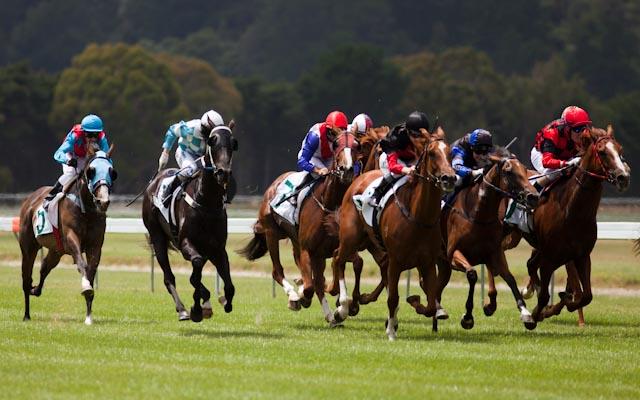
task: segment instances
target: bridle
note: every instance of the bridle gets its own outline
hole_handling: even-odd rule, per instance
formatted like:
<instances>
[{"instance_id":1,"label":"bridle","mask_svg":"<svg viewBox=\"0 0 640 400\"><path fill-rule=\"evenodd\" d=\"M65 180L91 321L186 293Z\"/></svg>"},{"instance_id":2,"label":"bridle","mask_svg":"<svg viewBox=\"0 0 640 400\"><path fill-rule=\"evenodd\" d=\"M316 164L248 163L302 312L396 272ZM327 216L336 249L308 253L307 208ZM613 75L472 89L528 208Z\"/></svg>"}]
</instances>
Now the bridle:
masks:
<instances>
[{"instance_id":1,"label":"bridle","mask_svg":"<svg viewBox=\"0 0 640 400\"><path fill-rule=\"evenodd\" d=\"M528 205L526 201L526 196L527 194L525 190L517 190L512 188L511 180L506 179L509 187L509 191L506 191L488 181L486 177L483 174L483 183L496 192L501 195L508 198L513 199L516 203L521 205L526 208L530 211L532 211ZM514 158L503 158L493 167L497 169L497 173L500 179L502 179L502 168L507 161Z\"/></svg>"},{"instance_id":2,"label":"bridle","mask_svg":"<svg viewBox=\"0 0 640 400\"><path fill-rule=\"evenodd\" d=\"M211 146L209 143L210 138L214 135L214 132L219 131L224 131L229 133L229 135L232 135L232 132L230 128L226 126L218 126L213 128L209 135L209 137L207 140L207 153L211 166L203 165L203 169L207 171L211 171L215 175L218 170L221 170L216 165L213 158L212 150L220 146L217 142L215 146ZM232 162L232 158L233 150L231 156L229 160L229 165L231 168ZM219 135L216 132L215 135Z\"/></svg>"},{"instance_id":3,"label":"bridle","mask_svg":"<svg viewBox=\"0 0 640 400\"><path fill-rule=\"evenodd\" d=\"M606 168L601 158L597 149L598 144L606 140L611 139L610 135L600 137L592 143L591 148L598 165L603 174L594 173L578 165L577 168L593 178L615 184L616 182L611 171ZM576 178L581 185L581 183L576 175Z\"/></svg>"},{"instance_id":4,"label":"bridle","mask_svg":"<svg viewBox=\"0 0 640 400\"><path fill-rule=\"evenodd\" d=\"M439 141L445 141L441 138L437 139L430 140L425 144L417 162L416 162L414 171L412 172L412 176L416 176L416 177L424 180L427 182L431 183L435 186L441 185L441 179L437 176L428 171L426 175L423 175L418 172L422 164L428 156L427 154L428 148L432 143Z\"/></svg>"}]
</instances>

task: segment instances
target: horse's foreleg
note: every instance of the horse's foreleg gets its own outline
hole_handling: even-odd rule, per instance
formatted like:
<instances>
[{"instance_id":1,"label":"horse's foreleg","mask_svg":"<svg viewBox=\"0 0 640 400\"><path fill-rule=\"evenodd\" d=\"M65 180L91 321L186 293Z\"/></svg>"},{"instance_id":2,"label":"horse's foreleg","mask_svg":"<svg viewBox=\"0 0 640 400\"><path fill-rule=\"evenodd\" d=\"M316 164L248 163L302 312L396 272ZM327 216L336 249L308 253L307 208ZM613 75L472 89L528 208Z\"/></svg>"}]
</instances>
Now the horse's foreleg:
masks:
<instances>
[{"instance_id":1,"label":"horse's foreleg","mask_svg":"<svg viewBox=\"0 0 640 400\"><path fill-rule=\"evenodd\" d=\"M371 293L363 293L360 297L360 304L366 304L377 301L378 298L384 288L387 287L388 272L388 258L387 253L382 250L373 244L367 248L379 267L381 280L376 287Z\"/></svg>"},{"instance_id":2,"label":"horse's foreleg","mask_svg":"<svg viewBox=\"0 0 640 400\"><path fill-rule=\"evenodd\" d=\"M487 275L488 289L487 293L488 297L488 302L483 304L483 310L486 316L492 316L497 309L497 290L495 284L495 279L494 274L491 267L490 268L487 263ZM482 301L484 302L484 298ZM516 288L517 290L517 283Z\"/></svg>"},{"instance_id":3,"label":"horse's foreleg","mask_svg":"<svg viewBox=\"0 0 640 400\"><path fill-rule=\"evenodd\" d=\"M527 267L529 278L529 280L525 287L521 292L524 299L528 299L532 297L535 292L539 292L540 286L540 279L538 275L539 264L541 255L540 251L533 249L530 257L527 263Z\"/></svg>"},{"instance_id":4,"label":"horse's foreleg","mask_svg":"<svg viewBox=\"0 0 640 400\"><path fill-rule=\"evenodd\" d=\"M397 315L399 300L398 284L401 272L398 265L393 260L389 260L387 272L388 292L387 307L388 305L388 318L386 322L386 333L390 341L394 341L397 337L398 322Z\"/></svg>"},{"instance_id":5,"label":"horse's foreleg","mask_svg":"<svg viewBox=\"0 0 640 400\"><path fill-rule=\"evenodd\" d=\"M87 278L93 287L94 282L101 256L101 249L102 243L98 244L100 245L90 248L86 250L88 264L87 271ZM85 324L90 326L93 322L92 317L92 304L94 297L94 291L85 295L86 307L86 311Z\"/></svg>"},{"instance_id":6,"label":"horse's foreleg","mask_svg":"<svg viewBox=\"0 0 640 400\"><path fill-rule=\"evenodd\" d=\"M42 261L40 271L40 280L37 286L31 288L31 295L36 296L36 297L41 295L44 283L48 275L51 271L59 262L62 256L63 255L53 250L48 250L47 254Z\"/></svg>"},{"instance_id":7,"label":"horse's foreleg","mask_svg":"<svg viewBox=\"0 0 640 400\"><path fill-rule=\"evenodd\" d=\"M25 305L23 320L26 321L30 320L30 298L32 287L32 277L33 265L37 255L38 249L35 243L29 243L28 245L21 242L22 262L21 270L22 274L22 283ZM22 234L20 238L22 240Z\"/></svg>"},{"instance_id":8,"label":"horse's foreleg","mask_svg":"<svg viewBox=\"0 0 640 400\"><path fill-rule=\"evenodd\" d=\"M168 247L167 240L163 233L159 232L157 235L151 234L151 243L153 247L156 258L163 272L163 282L168 292L174 301L176 312L178 313L180 321L184 321L189 320L189 314L179 297L177 290L175 277L171 269L171 268L168 256Z\"/></svg>"},{"instance_id":9,"label":"horse's foreleg","mask_svg":"<svg viewBox=\"0 0 640 400\"><path fill-rule=\"evenodd\" d=\"M354 288L352 294L352 300L349 309L349 316L353 316L357 315L359 311L360 291L360 284L361 276L363 268L363 260L356 252L352 258L352 262L354 271L354 280L355 278Z\"/></svg>"},{"instance_id":10,"label":"horse's foreleg","mask_svg":"<svg viewBox=\"0 0 640 400\"><path fill-rule=\"evenodd\" d=\"M472 265L468 261L461 251L455 250L452 257L451 263L454 268L465 270L469 286L468 296L465 304L466 312L461 321L461 326L465 329L470 329L474 327L473 308L473 300L475 285L477 281L477 274Z\"/></svg>"},{"instance_id":11,"label":"horse's foreleg","mask_svg":"<svg viewBox=\"0 0 640 400\"><path fill-rule=\"evenodd\" d=\"M554 268L545 260L541 260L540 269L540 284L541 284L538 295L538 302L532 313L532 316L535 322L539 322L544 319L543 310L547 305L549 301L550 296L549 291L549 283L554 270ZM527 326L527 328L532 329L536 327L532 323L531 327Z\"/></svg>"},{"instance_id":12,"label":"horse's foreleg","mask_svg":"<svg viewBox=\"0 0 640 400\"><path fill-rule=\"evenodd\" d=\"M192 266L192 272L190 278L190 282L194 288L193 296L194 304L191 308L190 319L194 322L201 322L203 318L203 313L201 303L201 295L200 290L202 283L202 272L205 262L205 260L188 238L184 238L181 243L180 247L183 257L191 262Z\"/></svg>"},{"instance_id":13,"label":"horse's foreleg","mask_svg":"<svg viewBox=\"0 0 640 400\"><path fill-rule=\"evenodd\" d=\"M503 250L499 250L494 256L487 264L489 275L497 274L503 278L509 287L515 299L517 308L520 312L520 317L526 327L531 327L535 325L535 323L530 312L526 307L526 304L521 293L518 288L516 281L509 269L507 261ZM493 288L495 292L495 282ZM495 302L495 294L493 299Z\"/></svg>"},{"instance_id":14,"label":"horse's foreleg","mask_svg":"<svg viewBox=\"0 0 640 400\"><path fill-rule=\"evenodd\" d=\"M66 242L67 248L74 260L78 271L81 275L81 294L85 296L89 295L93 293L93 287L87 276L88 270L88 265L82 254L80 240L76 233L72 230L68 228L66 236Z\"/></svg>"},{"instance_id":15,"label":"horse's foreleg","mask_svg":"<svg viewBox=\"0 0 640 400\"><path fill-rule=\"evenodd\" d=\"M309 260L311 267L313 287L316 295L320 303L325 320L329 323L331 327L335 327L345 319L336 311L335 316L332 311L325 295L325 284L324 271L326 266L325 259L318 256L312 256L309 254ZM302 249L301 254L308 254L308 250ZM344 312L346 317L347 311Z\"/></svg>"},{"instance_id":16,"label":"horse's foreleg","mask_svg":"<svg viewBox=\"0 0 640 400\"><path fill-rule=\"evenodd\" d=\"M311 257L307 249L300 249L300 262L299 266L303 285L302 293L298 293L301 295L300 302L304 308L308 308L311 304L312 300L315 290L313 281L312 268L312 262Z\"/></svg>"},{"instance_id":17,"label":"horse's foreleg","mask_svg":"<svg viewBox=\"0 0 640 400\"><path fill-rule=\"evenodd\" d=\"M212 259L212 262L215 266L219 276L222 280L224 285L224 295L220 296L218 300L223 307L226 313L231 312L233 308L232 304L235 293L235 288L231 279L228 255L224 247L222 247Z\"/></svg>"},{"instance_id":18,"label":"horse's foreleg","mask_svg":"<svg viewBox=\"0 0 640 400\"><path fill-rule=\"evenodd\" d=\"M575 259L575 265L580 281L582 288L582 297L578 307L579 313L579 320L578 322L580 326L584 326L584 318L582 308L588 305L592 300L592 292L590 279L591 267L591 263L590 254L580 258Z\"/></svg>"}]
</instances>

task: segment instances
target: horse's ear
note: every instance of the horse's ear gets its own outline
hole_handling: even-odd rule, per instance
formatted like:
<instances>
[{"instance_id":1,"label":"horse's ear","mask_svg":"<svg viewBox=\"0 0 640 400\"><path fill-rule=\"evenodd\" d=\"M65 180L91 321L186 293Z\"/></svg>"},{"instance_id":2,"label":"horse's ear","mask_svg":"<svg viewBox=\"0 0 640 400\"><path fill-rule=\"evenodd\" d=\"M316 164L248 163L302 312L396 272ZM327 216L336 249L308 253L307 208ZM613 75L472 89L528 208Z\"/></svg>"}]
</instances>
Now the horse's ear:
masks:
<instances>
[{"instance_id":1,"label":"horse's ear","mask_svg":"<svg viewBox=\"0 0 640 400\"><path fill-rule=\"evenodd\" d=\"M230 130L233 130L235 126L235 121L233 118L229 123L228 127L229 127Z\"/></svg>"},{"instance_id":2,"label":"horse's ear","mask_svg":"<svg viewBox=\"0 0 640 400\"><path fill-rule=\"evenodd\" d=\"M114 149L114 144L112 143L107 152L106 155L107 158L111 158L111 155Z\"/></svg>"},{"instance_id":3,"label":"horse's ear","mask_svg":"<svg viewBox=\"0 0 640 400\"><path fill-rule=\"evenodd\" d=\"M607 125L607 134L612 137L613 137L614 133L614 130L611 124Z\"/></svg>"},{"instance_id":4,"label":"horse's ear","mask_svg":"<svg viewBox=\"0 0 640 400\"><path fill-rule=\"evenodd\" d=\"M116 181L118 176L118 174L116 170L112 168L109 169L110 176L112 181Z\"/></svg>"},{"instance_id":5,"label":"horse's ear","mask_svg":"<svg viewBox=\"0 0 640 400\"><path fill-rule=\"evenodd\" d=\"M589 130L590 131L586 131L581 134L580 139L581 148L586 150L591 144L594 140L591 131Z\"/></svg>"},{"instance_id":6,"label":"horse's ear","mask_svg":"<svg viewBox=\"0 0 640 400\"><path fill-rule=\"evenodd\" d=\"M93 180L93 179L95 176L96 171L94 167L89 167L87 170L86 175L89 180Z\"/></svg>"}]
</instances>

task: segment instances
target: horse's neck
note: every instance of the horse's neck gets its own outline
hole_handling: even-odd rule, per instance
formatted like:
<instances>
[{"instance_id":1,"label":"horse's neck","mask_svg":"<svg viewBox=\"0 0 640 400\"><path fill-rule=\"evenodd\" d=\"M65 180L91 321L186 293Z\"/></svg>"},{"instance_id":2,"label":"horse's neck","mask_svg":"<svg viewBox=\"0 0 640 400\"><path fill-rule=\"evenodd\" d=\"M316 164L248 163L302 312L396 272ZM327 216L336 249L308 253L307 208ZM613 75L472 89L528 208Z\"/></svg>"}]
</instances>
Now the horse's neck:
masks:
<instances>
[{"instance_id":1,"label":"horse's neck","mask_svg":"<svg viewBox=\"0 0 640 400\"><path fill-rule=\"evenodd\" d=\"M476 208L475 219L487 220L497 216L500 203L500 197L496 191L483 181L480 185L475 185L469 189L469 195L473 193L476 196L467 196L467 201L465 205L466 209L469 210ZM485 179L491 184L499 188L500 175L497 171L497 167L493 167L487 175ZM470 197L475 201L469 202Z\"/></svg>"},{"instance_id":2,"label":"horse's neck","mask_svg":"<svg viewBox=\"0 0 640 400\"><path fill-rule=\"evenodd\" d=\"M196 185L195 201L209 209L218 209L224 207L224 197L225 191L223 187L219 185L212 171L205 169L201 171L201 172Z\"/></svg>"},{"instance_id":3,"label":"horse's neck","mask_svg":"<svg viewBox=\"0 0 640 400\"><path fill-rule=\"evenodd\" d=\"M347 189L349 185L342 184L339 178L332 175L327 178L319 185L317 190L321 193L321 197L323 206L328 209L332 210L337 208L341 204L343 196Z\"/></svg>"},{"instance_id":4,"label":"horse's neck","mask_svg":"<svg viewBox=\"0 0 640 400\"><path fill-rule=\"evenodd\" d=\"M424 223L429 224L433 223L434 218L440 214L440 203L442 195L442 190L439 185L414 175L413 179L416 180L414 188L411 192L411 201L410 210L415 219ZM419 170L419 174L424 177L428 176L429 163L432 161L428 160L423 164L425 166Z\"/></svg>"},{"instance_id":5,"label":"horse's neck","mask_svg":"<svg viewBox=\"0 0 640 400\"><path fill-rule=\"evenodd\" d=\"M567 219L585 220L595 220L602 195L602 179L590 175L582 169L578 169L569 179L564 192L560 199L562 207L565 211L565 215ZM587 171L594 173L598 173L593 161L593 155L591 152L584 156Z\"/></svg>"}]
</instances>

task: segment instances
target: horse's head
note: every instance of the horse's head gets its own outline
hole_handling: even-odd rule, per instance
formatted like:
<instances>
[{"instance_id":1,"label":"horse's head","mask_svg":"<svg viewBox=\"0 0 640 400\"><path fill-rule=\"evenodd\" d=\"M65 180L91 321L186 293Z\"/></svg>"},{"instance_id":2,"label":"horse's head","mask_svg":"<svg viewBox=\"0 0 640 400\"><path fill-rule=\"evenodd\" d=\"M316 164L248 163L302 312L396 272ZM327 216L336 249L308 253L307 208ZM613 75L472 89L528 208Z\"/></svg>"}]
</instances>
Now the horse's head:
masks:
<instances>
[{"instance_id":1,"label":"horse's head","mask_svg":"<svg viewBox=\"0 0 640 400\"><path fill-rule=\"evenodd\" d=\"M593 127L583 132L580 138L581 147L584 153L583 159L580 164L580 168L586 170L590 175L604 179L615 185L619 192L623 192L628 188L630 181L630 168L624 159L622 146L615 139L613 133L613 129L610 124L606 130Z\"/></svg>"},{"instance_id":2,"label":"horse's head","mask_svg":"<svg viewBox=\"0 0 640 400\"><path fill-rule=\"evenodd\" d=\"M235 125L233 119L228 126L217 126L212 129L207 139L207 146L205 158L206 167L212 169L217 182L221 186L226 188L229 182L231 176L232 158L233 152L238 150L238 144L237 139L233 136L232 131Z\"/></svg>"},{"instance_id":3,"label":"horse's head","mask_svg":"<svg viewBox=\"0 0 640 400\"><path fill-rule=\"evenodd\" d=\"M487 158L493 166L487 174L486 181L498 188L502 194L515 200L530 209L536 208L539 198L537 191L529 181L527 173L527 169L513 154L503 147L496 147L494 151Z\"/></svg>"},{"instance_id":4,"label":"horse's head","mask_svg":"<svg viewBox=\"0 0 640 400\"><path fill-rule=\"evenodd\" d=\"M110 201L109 197L114 182L117 178L117 173L113 166L112 162L110 158L113 150L113 144L108 152L98 151L89 159L84 170L83 176L90 194L91 194L95 205L99 212L104 213L107 211Z\"/></svg>"},{"instance_id":5,"label":"horse's head","mask_svg":"<svg viewBox=\"0 0 640 400\"><path fill-rule=\"evenodd\" d=\"M417 164L416 169L420 174L440 186L443 191L449 192L453 190L456 179L455 172L451 166L449 159L450 150L449 146L445 141L445 132L439 125L433 133L429 133L425 130L421 128L421 137L411 137L412 143L415 139L414 146L422 145L422 151L417 147L420 157Z\"/></svg>"},{"instance_id":6,"label":"horse's head","mask_svg":"<svg viewBox=\"0 0 640 400\"><path fill-rule=\"evenodd\" d=\"M334 132L335 138L332 144L333 149L334 165L333 167L338 177L342 183L349 183L353 180L355 173L355 168L356 162L360 160L361 148L360 144L353 134L341 129L341 132Z\"/></svg>"}]
</instances>

